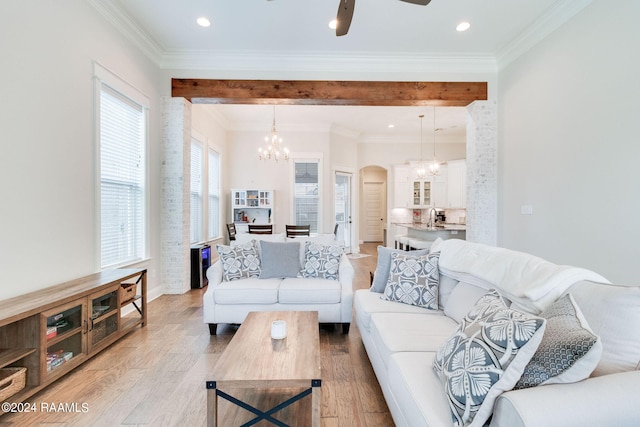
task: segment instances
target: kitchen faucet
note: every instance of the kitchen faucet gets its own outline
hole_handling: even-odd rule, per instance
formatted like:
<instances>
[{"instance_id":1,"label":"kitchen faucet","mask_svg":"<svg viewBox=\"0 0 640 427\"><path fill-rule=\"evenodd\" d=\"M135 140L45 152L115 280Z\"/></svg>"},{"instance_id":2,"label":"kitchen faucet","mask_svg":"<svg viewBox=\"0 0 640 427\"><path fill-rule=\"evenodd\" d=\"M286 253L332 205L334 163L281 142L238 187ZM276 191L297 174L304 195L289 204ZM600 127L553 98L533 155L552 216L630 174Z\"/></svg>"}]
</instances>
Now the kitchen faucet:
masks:
<instances>
[{"instance_id":1,"label":"kitchen faucet","mask_svg":"<svg viewBox=\"0 0 640 427\"><path fill-rule=\"evenodd\" d=\"M429 216L428 227L432 228L436 226L437 211L436 208L432 207L429 211ZM433 211L433 216L432 218L432 214Z\"/></svg>"}]
</instances>

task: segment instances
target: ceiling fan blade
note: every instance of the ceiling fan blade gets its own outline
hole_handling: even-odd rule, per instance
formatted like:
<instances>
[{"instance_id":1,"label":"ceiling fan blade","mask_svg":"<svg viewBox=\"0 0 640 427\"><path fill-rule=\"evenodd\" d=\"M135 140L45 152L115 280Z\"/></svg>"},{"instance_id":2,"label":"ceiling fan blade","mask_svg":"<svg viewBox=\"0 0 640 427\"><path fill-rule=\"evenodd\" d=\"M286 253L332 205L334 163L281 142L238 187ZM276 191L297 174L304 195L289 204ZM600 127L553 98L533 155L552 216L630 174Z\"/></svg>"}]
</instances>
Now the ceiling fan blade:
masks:
<instances>
[{"instance_id":1,"label":"ceiling fan blade","mask_svg":"<svg viewBox=\"0 0 640 427\"><path fill-rule=\"evenodd\" d=\"M422 5L425 6L429 4L431 0L400 0L402 1L418 5Z\"/></svg>"},{"instance_id":2,"label":"ceiling fan blade","mask_svg":"<svg viewBox=\"0 0 640 427\"><path fill-rule=\"evenodd\" d=\"M352 20L355 4L355 0L340 0L337 16L336 36L341 36L346 35L349 29Z\"/></svg>"}]
</instances>

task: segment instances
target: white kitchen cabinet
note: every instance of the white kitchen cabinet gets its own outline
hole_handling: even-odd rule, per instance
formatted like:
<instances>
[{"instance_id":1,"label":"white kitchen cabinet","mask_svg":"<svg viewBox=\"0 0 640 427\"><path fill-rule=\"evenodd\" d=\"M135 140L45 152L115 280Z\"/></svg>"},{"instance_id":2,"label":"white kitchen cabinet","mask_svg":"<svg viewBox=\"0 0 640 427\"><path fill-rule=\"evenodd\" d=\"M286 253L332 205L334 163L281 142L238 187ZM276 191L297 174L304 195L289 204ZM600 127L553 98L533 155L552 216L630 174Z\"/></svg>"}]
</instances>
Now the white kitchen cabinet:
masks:
<instances>
[{"instance_id":1,"label":"white kitchen cabinet","mask_svg":"<svg viewBox=\"0 0 640 427\"><path fill-rule=\"evenodd\" d=\"M441 165L439 174L432 178L432 207L439 208L444 208L448 207L448 174L447 165Z\"/></svg>"},{"instance_id":2,"label":"white kitchen cabinet","mask_svg":"<svg viewBox=\"0 0 640 427\"><path fill-rule=\"evenodd\" d=\"M466 208L466 162L465 158L460 160L456 160L448 161L447 170L447 208Z\"/></svg>"},{"instance_id":3,"label":"white kitchen cabinet","mask_svg":"<svg viewBox=\"0 0 640 427\"><path fill-rule=\"evenodd\" d=\"M416 208L427 208L432 206L432 178L426 178L424 179L413 179L411 182L411 190L412 194L411 201L411 207Z\"/></svg>"},{"instance_id":4,"label":"white kitchen cabinet","mask_svg":"<svg viewBox=\"0 0 640 427\"><path fill-rule=\"evenodd\" d=\"M410 205L409 172L409 166L405 165L394 165L394 208L408 208Z\"/></svg>"},{"instance_id":5,"label":"white kitchen cabinet","mask_svg":"<svg viewBox=\"0 0 640 427\"><path fill-rule=\"evenodd\" d=\"M274 190L246 189L231 189L231 210L232 220L236 225L237 233L248 232L247 223L264 224L273 223Z\"/></svg>"}]
</instances>

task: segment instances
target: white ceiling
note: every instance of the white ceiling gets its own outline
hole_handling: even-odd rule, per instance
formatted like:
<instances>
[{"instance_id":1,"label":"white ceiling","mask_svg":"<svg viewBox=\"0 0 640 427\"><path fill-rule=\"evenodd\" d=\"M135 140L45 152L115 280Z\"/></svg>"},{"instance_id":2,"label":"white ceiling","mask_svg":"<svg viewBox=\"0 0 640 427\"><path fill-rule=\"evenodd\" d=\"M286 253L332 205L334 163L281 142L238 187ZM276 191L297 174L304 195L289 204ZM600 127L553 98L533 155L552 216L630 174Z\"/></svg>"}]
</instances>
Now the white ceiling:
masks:
<instances>
[{"instance_id":1,"label":"white ceiling","mask_svg":"<svg viewBox=\"0 0 640 427\"><path fill-rule=\"evenodd\" d=\"M162 68L201 70L206 69L238 69L258 71L280 66L280 70L305 64L316 69L339 69L343 67L366 67L376 70L388 70L412 63L422 72L438 67L449 70L464 66L466 70L496 71L501 64L509 61L546 36L587 5L592 0L433 0L426 7L395 0L357 0L351 27L347 36L335 37L335 31L328 28L328 22L336 16L339 0L127 0L89 0L91 4L110 20L125 35ZM424 125L425 140L432 141L433 107L277 106L276 111L277 126L284 128L330 128L352 133L364 141L399 140L399 134L419 138L420 126L419 114L425 114ZM206 105L230 129L269 128L272 118L272 106ZM460 107L438 107L436 114L439 142L465 140L465 110ZM199 27L195 22L199 16L207 16L213 24L208 28ZM459 21L469 21L472 27L462 34L454 30Z\"/></svg>"}]
</instances>

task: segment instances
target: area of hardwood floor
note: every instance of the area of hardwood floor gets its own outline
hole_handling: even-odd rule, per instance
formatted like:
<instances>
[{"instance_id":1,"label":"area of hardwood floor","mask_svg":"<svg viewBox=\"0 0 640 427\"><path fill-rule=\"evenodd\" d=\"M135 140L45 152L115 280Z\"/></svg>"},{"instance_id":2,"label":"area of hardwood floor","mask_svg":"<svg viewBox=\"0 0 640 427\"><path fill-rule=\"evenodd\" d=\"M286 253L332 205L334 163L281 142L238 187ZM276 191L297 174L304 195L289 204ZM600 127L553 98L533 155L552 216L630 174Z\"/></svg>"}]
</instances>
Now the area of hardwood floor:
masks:
<instances>
[{"instance_id":1,"label":"area of hardwood floor","mask_svg":"<svg viewBox=\"0 0 640 427\"><path fill-rule=\"evenodd\" d=\"M207 327L202 321L202 290L193 290L182 295L165 295L149 303L148 325L133 332L94 358L30 399L32 412L9 414L0 417L0 423L21 426L202 426L206 425L206 395L205 382L208 374L237 329L229 324L219 328L218 336L210 336ZM359 426L386 427L394 425L363 346L355 320L348 335L343 335L340 328L320 327L322 374L322 403L321 414L322 426L330 427ZM354 290L369 287L369 272L375 269L377 243L361 244L361 253L371 255L350 260L355 268Z\"/></svg>"}]
</instances>

